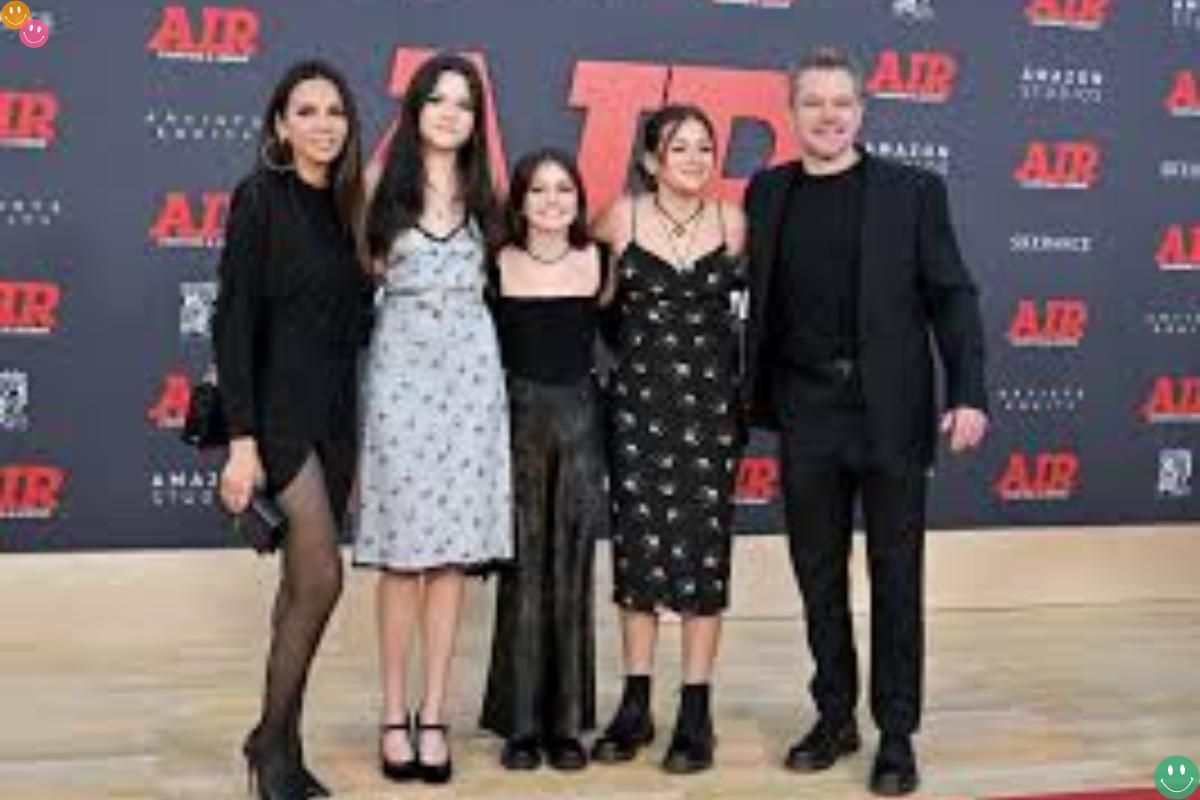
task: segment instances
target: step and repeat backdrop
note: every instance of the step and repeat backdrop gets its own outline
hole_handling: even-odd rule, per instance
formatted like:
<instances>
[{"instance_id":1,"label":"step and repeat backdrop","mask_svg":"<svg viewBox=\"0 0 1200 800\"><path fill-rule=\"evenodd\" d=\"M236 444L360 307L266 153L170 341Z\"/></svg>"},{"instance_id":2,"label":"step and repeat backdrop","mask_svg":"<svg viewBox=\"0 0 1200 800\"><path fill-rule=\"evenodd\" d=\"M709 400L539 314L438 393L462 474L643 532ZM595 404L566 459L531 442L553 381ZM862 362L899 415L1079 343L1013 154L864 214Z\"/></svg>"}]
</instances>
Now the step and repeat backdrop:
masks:
<instances>
[{"instance_id":1,"label":"step and repeat backdrop","mask_svg":"<svg viewBox=\"0 0 1200 800\"><path fill-rule=\"evenodd\" d=\"M388 128L412 70L431 51L445 48L471 54L487 72L497 155L506 166L525 150L552 143L577 153L596 208L623 191L641 116L666 100L705 106L720 128L721 194L736 198L755 168L792 157L783 71L799 52L818 43L838 44L865 66L869 99L864 145L877 154L922 165L946 176L963 249L982 289L989 347L993 432L984 449L966 458L941 457L931 499L934 527L1131 523L1200 519L1194 472L1200 437L1200 0L305 0L298 2L4 0L0 37L0 551L220 545L229 541L215 504L220 455L200 456L177 437L191 387L207 365L216 262L230 189L253 164L261 110L271 86L292 61L316 55L332 60L352 79L372 151ZM777 470L771 438L758 435L740 467L738 531L779 530Z\"/></svg>"}]
</instances>

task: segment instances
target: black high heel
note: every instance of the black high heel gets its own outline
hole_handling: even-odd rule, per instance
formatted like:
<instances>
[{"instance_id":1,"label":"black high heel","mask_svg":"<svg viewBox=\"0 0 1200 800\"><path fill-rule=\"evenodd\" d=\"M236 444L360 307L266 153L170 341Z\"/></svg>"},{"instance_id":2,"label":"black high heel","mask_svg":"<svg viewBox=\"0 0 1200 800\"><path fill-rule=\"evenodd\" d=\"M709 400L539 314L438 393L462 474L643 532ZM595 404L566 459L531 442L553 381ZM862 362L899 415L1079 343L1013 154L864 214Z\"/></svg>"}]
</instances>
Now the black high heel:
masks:
<instances>
[{"instance_id":1,"label":"black high heel","mask_svg":"<svg viewBox=\"0 0 1200 800\"><path fill-rule=\"evenodd\" d=\"M309 789L302 775L290 758L285 747L270 747L259 743L253 733L243 745L242 752L247 769L248 793L262 800L292 800L309 797Z\"/></svg>"},{"instance_id":2,"label":"black high heel","mask_svg":"<svg viewBox=\"0 0 1200 800\"><path fill-rule=\"evenodd\" d=\"M419 767L416 754L417 748L413 731L413 719L411 715L402 723L386 723L381 726L380 753L380 771L388 779L394 782L404 782L413 780L418 777ZM384 746L384 740L389 732L402 731L406 732L409 742L411 755L408 760L401 762L392 761L387 758Z\"/></svg>"},{"instance_id":3,"label":"black high heel","mask_svg":"<svg viewBox=\"0 0 1200 800\"><path fill-rule=\"evenodd\" d=\"M316 798L331 797L332 793L314 774L309 771L307 767L302 764L300 766L300 778L305 794L305 798Z\"/></svg>"},{"instance_id":4,"label":"black high heel","mask_svg":"<svg viewBox=\"0 0 1200 800\"><path fill-rule=\"evenodd\" d=\"M331 792L306 766L299 731L293 727L288 733L288 748L299 775L299 781L303 788L305 798L320 798L333 796Z\"/></svg>"},{"instance_id":5,"label":"black high heel","mask_svg":"<svg viewBox=\"0 0 1200 800\"><path fill-rule=\"evenodd\" d=\"M446 742L447 750L446 761L440 764L428 764L420 759L420 750L418 745L416 760L417 773L421 781L430 784L444 784L450 781L453 770L448 738L449 726L443 723L426 723L417 717L415 727L419 737L420 733L426 731L439 731Z\"/></svg>"}]
</instances>

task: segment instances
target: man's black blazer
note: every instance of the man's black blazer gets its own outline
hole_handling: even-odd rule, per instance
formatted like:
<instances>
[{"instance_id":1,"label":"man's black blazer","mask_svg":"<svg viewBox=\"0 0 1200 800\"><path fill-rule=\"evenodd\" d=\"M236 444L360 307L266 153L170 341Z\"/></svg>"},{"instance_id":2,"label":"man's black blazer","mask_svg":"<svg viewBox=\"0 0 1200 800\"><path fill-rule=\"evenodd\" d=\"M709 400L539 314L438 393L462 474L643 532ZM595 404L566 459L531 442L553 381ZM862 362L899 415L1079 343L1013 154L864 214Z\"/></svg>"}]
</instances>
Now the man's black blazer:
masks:
<instances>
[{"instance_id":1,"label":"man's black blazer","mask_svg":"<svg viewBox=\"0 0 1200 800\"><path fill-rule=\"evenodd\" d=\"M889 463L929 465L934 459L937 433L934 376L930 337L932 331L944 369L945 406L986 409L983 331L976 287L963 262L952 226L945 183L933 172L860 153L865 160L859 308L859 355L869 435L879 457ZM779 415L772 392L779 365L774 349L771 293L790 186L801 166L794 161L755 173L748 186L744 202L749 222L750 316L747 334L749 411L753 423L776 428Z\"/></svg>"}]
</instances>

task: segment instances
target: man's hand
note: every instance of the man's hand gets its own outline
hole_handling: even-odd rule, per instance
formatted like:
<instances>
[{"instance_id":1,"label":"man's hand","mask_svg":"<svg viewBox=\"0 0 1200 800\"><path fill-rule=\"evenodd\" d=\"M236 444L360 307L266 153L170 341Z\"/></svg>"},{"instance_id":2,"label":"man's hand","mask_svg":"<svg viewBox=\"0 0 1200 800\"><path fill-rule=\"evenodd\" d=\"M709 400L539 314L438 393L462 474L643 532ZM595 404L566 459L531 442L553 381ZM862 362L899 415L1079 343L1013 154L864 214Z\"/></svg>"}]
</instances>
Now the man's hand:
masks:
<instances>
[{"instance_id":1,"label":"man's hand","mask_svg":"<svg viewBox=\"0 0 1200 800\"><path fill-rule=\"evenodd\" d=\"M941 431L949 437L951 451L956 453L977 447L983 439L987 430L988 422L987 415L978 409L964 406L960 406L945 412L941 421Z\"/></svg>"}]
</instances>

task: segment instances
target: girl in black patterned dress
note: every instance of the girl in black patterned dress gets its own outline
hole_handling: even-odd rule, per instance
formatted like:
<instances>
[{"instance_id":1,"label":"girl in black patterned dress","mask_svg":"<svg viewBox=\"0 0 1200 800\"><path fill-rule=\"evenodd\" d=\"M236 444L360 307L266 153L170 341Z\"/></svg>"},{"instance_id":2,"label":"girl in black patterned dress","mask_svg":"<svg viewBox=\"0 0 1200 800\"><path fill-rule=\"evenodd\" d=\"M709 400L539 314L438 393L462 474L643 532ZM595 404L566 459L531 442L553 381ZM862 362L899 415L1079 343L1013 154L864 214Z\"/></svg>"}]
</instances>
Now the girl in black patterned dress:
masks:
<instances>
[{"instance_id":1,"label":"girl in black patterned dress","mask_svg":"<svg viewBox=\"0 0 1200 800\"><path fill-rule=\"evenodd\" d=\"M612 378L609 447L612 471L614 599L622 611L626 685L620 708L592 751L596 761L626 761L654 736L648 698L659 611L666 608L683 616L684 682L675 732L663 766L670 772L694 772L711 766L714 739L709 710L709 685L720 633L720 614L728 603L733 483L739 443L736 374L737 348L731 298L742 282L740 259L746 222L739 208L705 196L716 166L714 129L702 110L685 106L666 106L649 118L644 128L642 169L649 192L621 199L598 220L596 234L617 253L617 364Z\"/></svg>"}]
</instances>

